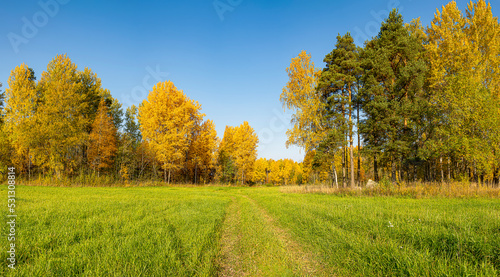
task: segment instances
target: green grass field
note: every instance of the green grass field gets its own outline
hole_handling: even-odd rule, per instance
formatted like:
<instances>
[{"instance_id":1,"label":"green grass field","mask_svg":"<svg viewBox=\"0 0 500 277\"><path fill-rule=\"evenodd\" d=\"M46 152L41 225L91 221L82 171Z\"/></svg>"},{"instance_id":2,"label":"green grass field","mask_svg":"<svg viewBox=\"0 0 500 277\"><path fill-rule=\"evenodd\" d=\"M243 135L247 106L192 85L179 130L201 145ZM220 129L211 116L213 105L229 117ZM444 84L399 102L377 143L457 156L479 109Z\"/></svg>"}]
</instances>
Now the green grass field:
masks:
<instances>
[{"instance_id":1,"label":"green grass field","mask_svg":"<svg viewBox=\"0 0 500 277\"><path fill-rule=\"evenodd\" d=\"M496 276L500 275L500 199L411 199L388 197L341 197L333 195L282 193L279 188L191 187L72 188L18 186L16 190L18 222L16 233L16 251L18 262L15 270L7 268L8 225L3 223L0 276ZM7 222L7 187L1 186L0 192L4 197L4 221Z\"/></svg>"}]
</instances>

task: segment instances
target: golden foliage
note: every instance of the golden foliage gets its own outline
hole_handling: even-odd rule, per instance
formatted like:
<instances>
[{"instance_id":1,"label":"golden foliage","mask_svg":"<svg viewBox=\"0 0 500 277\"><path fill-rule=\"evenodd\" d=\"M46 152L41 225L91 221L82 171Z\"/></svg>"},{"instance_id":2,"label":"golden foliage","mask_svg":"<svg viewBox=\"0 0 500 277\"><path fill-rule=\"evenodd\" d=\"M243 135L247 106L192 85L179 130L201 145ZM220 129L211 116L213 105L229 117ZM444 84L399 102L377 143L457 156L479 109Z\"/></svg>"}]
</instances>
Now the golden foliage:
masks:
<instances>
[{"instance_id":1,"label":"golden foliage","mask_svg":"<svg viewBox=\"0 0 500 277\"><path fill-rule=\"evenodd\" d=\"M238 168L238 176L241 176L242 185L245 181L247 176L253 168L254 163L257 158L257 151L258 137L253 128L249 125L247 121L244 121L244 123L236 128L234 134L234 140L235 150L234 154L236 167Z\"/></svg>"},{"instance_id":2,"label":"golden foliage","mask_svg":"<svg viewBox=\"0 0 500 277\"><path fill-rule=\"evenodd\" d=\"M257 151L258 137L252 127L245 121L244 123L236 127L226 126L225 132L218 151L219 175L220 178L225 181L231 179L235 176L240 180L242 184L246 181L252 179L252 172L254 164L257 158Z\"/></svg>"},{"instance_id":3,"label":"golden foliage","mask_svg":"<svg viewBox=\"0 0 500 277\"><path fill-rule=\"evenodd\" d=\"M322 125L323 109L324 104L316 90L317 83L321 74L321 70L315 68L310 56L303 50L298 56L292 59L290 65L286 70L289 76L289 80L280 96L280 100L283 104L283 107L294 111L291 122L292 124L292 129L287 130L288 139L286 143L288 147L291 144L306 148L306 151L314 148L322 141L325 136L325 129Z\"/></svg>"},{"instance_id":4,"label":"golden foliage","mask_svg":"<svg viewBox=\"0 0 500 277\"><path fill-rule=\"evenodd\" d=\"M37 111L39 126L39 137L41 142L37 148L38 164L44 167L51 169L59 177L63 171L70 173L76 169L82 156L82 147L88 139L88 133L85 128L89 123L89 119L86 115L88 103L84 101L84 95L80 93L82 88L77 67L66 55L58 55L47 65L47 71L42 73L42 77L38 84L38 88L42 96L42 101Z\"/></svg>"},{"instance_id":5,"label":"golden foliage","mask_svg":"<svg viewBox=\"0 0 500 277\"><path fill-rule=\"evenodd\" d=\"M218 140L217 133L215 129L215 125L212 120L206 120L201 126L197 126L189 151L188 168L190 171L194 173L194 182L197 183L199 173L202 172L205 181L208 180L208 176L211 170L215 167L216 159L216 155L218 144Z\"/></svg>"},{"instance_id":6,"label":"golden foliage","mask_svg":"<svg viewBox=\"0 0 500 277\"><path fill-rule=\"evenodd\" d=\"M303 167L301 163L297 163L290 159L281 159L276 161L271 159L260 158L256 160L252 173L252 182L263 184L264 183L270 183L276 185L280 185L301 184L303 181Z\"/></svg>"},{"instance_id":7,"label":"golden foliage","mask_svg":"<svg viewBox=\"0 0 500 277\"><path fill-rule=\"evenodd\" d=\"M110 116L109 116L107 107L104 100L101 100L96 117L92 126L92 130L89 137L88 160L90 166L95 170L110 168L113 163L113 158L115 157L117 150L117 131Z\"/></svg>"},{"instance_id":8,"label":"golden foliage","mask_svg":"<svg viewBox=\"0 0 500 277\"><path fill-rule=\"evenodd\" d=\"M171 172L180 169L183 165L193 136L194 130L202 119L204 115L200 113L201 106L195 101L188 98L182 91L177 89L171 81L164 81L155 85L149 94L147 100L144 100L139 108L139 121L143 139L148 142L154 152L157 159L161 164L164 170L165 180L170 182L170 178Z\"/></svg>"},{"instance_id":9,"label":"golden foliage","mask_svg":"<svg viewBox=\"0 0 500 277\"><path fill-rule=\"evenodd\" d=\"M9 87L6 91L7 103L5 110L5 133L11 142L14 150L12 158L16 167L21 170L26 169L29 165L30 149L34 147L38 136L38 129L36 125L36 109L39 101L36 89L35 79L33 70L23 63L12 71L8 81Z\"/></svg>"},{"instance_id":10,"label":"golden foliage","mask_svg":"<svg viewBox=\"0 0 500 277\"><path fill-rule=\"evenodd\" d=\"M266 173L269 169L269 161L264 158L260 158L256 160L254 164L254 168L252 172L252 180L254 183L258 183L263 184L268 182L267 178L268 174Z\"/></svg>"}]
</instances>

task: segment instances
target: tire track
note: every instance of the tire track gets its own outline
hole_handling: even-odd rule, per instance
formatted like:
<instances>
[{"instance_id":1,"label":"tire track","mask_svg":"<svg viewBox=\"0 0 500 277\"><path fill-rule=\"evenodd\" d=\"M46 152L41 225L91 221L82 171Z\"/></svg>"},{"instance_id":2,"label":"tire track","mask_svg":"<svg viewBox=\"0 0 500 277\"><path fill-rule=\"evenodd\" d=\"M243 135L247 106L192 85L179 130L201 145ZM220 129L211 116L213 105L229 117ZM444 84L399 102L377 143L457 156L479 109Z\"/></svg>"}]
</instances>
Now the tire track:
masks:
<instances>
[{"instance_id":1,"label":"tire track","mask_svg":"<svg viewBox=\"0 0 500 277\"><path fill-rule=\"evenodd\" d=\"M333 276L328 274L323 265L317 261L317 257L313 253L306 251L304 247L298 242L292 238L291 234L279 226L279 225L273 217L253 199L245 195L241 196L247 199L259 210L270 229L286 249L286 252L290 259L295 264L294 272L300 276Z\"/></svg>"},{"instance_id":2,"label":"tire track","mask_svg":"<svg viewBox=\"0 0 500 277\"><path fill-rule=\"evenodd\" d=\"M218 260L219 272L218 276L224 277L229 276L246 276L242 269L241 263L242 259L242 256L240 252L239 244L241 240L241 235L239 234L240 218L240 208L234 196L231 197L232 200L227 209L226 214L222 228L221 243L221 253Z\"/></svg>"}]
</instances>

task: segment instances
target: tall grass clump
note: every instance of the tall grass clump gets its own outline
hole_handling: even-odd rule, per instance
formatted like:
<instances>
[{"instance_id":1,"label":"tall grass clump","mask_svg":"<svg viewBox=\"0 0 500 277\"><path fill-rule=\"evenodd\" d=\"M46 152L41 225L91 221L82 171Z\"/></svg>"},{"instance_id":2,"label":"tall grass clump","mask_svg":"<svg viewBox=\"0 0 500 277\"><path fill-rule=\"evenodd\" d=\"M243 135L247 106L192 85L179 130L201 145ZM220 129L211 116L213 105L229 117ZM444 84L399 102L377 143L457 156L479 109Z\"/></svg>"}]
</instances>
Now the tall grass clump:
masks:
<instances>
[{"instance_id":1,"label":"tall grass clump","mask_svg":"<svg viewBox=\"0 0 500 277\"><path fill-rule=\"evenodd\" d=\"M376 187L371 187L337 188L325 185L286 186L280 188L281 191L287 193L310 193L331 194L347 196L390 196L416 198L438 197L451 198L500 198L500 187L495 188L490 186L474 183L455 182L445 183L394 183L383 179Z\"/></svg>"}]
</instances>

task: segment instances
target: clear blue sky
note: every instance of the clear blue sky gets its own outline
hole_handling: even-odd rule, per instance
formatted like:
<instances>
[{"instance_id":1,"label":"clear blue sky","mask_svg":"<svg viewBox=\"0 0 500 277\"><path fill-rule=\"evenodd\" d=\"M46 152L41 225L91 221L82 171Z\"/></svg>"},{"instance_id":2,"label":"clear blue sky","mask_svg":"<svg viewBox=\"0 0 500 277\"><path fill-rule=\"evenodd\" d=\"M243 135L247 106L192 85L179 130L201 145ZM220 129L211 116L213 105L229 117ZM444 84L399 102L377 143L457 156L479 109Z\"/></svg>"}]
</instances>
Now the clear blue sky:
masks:
<instances>
[{"instance_id":1,"label":"clear blue sky","mask_svg":"<svg viewBox=\"0 0 500 277\"><path fill-rule=\"evenodd\" d=\"M406 22L419 16L425 25L429 24L436 10L450 1L437 0L331 1L210 0L172 1L152 1L43 0L39 1L3 1L0 13L0 80L5 90L10 71L16 66L24 62L34 69L38 79L54 55L66 53L80 68L89 67L102 79L102 83L124 106L137 105L147 96L144 92L151 89L156 82L167 79L172 81L191 98L199 102L207 118L214 120L221 138L226 125L235 126L247 120L260 136L259 156L273 159L290 158L301 162L305 152L296 147L285 149L286 131L289 126L290 113L284 114L279 98L282 88L287 82L286 66L302 49L311 53L316 66L323 67L323 57L333 49L336 35L350 31L359 45L376 34L380 25L391 7L398 7ZM493 3L494 16L500 15L500 4ZM459 8L465 10L467 1L457 1ZM215 7L214 2L220 7L219 13Z\"/></svg>"}]
</instances>

